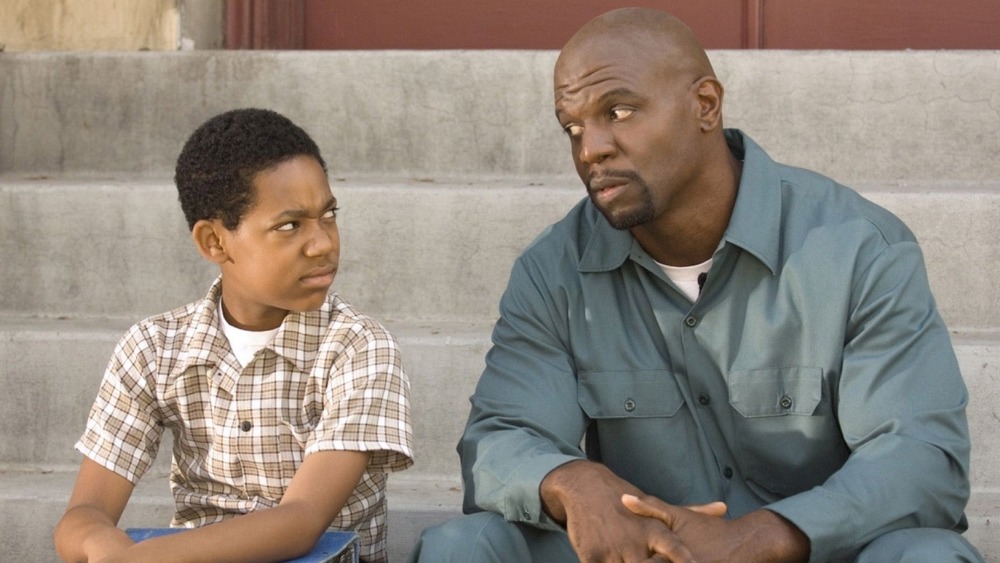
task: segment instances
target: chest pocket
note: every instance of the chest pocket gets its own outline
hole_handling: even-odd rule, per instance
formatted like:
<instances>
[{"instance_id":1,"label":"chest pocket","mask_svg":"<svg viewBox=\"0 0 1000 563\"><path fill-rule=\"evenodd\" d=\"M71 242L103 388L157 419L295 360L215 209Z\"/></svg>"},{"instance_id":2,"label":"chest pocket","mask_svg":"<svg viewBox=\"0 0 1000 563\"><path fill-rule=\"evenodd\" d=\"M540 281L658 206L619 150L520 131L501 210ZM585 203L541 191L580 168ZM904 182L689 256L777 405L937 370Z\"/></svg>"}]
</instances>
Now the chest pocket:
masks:
<instances>
[{"instance_id":1,"label":"chest pocket","mask_svg":"<svg viewBox=\"0 0 1000 563\"><path fill-rule=\"evenodd\" d=\"M578 403L592 421L587 437L588 456L599 459L618 475L646 491L672 503L682 503L692 486L694 461L698 459L693 441L693 423L673 373L667 370L634 370L630 371L591 371L578 373Z\"/></svg>"},{"instance_id":2,"label":"chest pocket","mask_svg":"<svg viewBox=\"0 0 1000 563\"><path fill-rule=\"evenodd\" d=\"M823 399L823 369L816 367L786 367L731 371L729 377L730 406L739 414L734 417L735 434L732 446L749 485L768 502L795 494L821 484L843 463L847 453L829 398Z\"/></svg>"},{"instance_id":3,"label":"chest pocket","mask_svg":"<svg viewBox=\"0 0 1000 563\"><path fill-rule=\"evenodd\" d=\"M581 372L578 376L578 403L591 419L666 417L673 417L684 403L673 374L666 370L639 370L637 371L593 371Z\"/></svg>"}]
</instances>

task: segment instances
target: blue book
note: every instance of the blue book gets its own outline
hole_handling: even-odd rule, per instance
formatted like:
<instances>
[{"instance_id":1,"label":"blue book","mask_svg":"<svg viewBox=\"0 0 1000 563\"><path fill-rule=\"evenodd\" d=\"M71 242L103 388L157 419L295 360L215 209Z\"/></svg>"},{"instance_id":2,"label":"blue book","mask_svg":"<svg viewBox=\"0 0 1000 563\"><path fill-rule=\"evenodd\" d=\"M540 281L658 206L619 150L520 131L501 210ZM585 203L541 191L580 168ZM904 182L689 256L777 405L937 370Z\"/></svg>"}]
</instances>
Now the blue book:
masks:
<instances>
[{"instance_id":1,"label":"blue book","mask_svg":"<svg viewBox=\"0 0 1000 563\"><path fill-rule=\"evenodd\" d=\"M287 561L287 563L359 563L359 535L352 531L329 531L324 533L310 552L304 556ZM185 532L188 528L130 528L125 531L133 541L138 542L158 536Z\"/></svg>"}]
</instances>

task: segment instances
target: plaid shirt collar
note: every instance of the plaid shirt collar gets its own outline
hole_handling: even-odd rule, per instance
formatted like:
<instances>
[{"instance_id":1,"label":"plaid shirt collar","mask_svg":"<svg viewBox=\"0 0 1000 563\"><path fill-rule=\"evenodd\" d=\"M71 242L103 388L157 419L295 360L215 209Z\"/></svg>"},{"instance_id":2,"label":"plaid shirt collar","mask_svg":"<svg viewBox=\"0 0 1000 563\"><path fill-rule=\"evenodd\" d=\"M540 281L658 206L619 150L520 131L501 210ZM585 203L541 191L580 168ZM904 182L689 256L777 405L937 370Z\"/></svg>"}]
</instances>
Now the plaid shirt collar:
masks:
<instances>
[{"instance_id":1,"label":"plaid shirt collar","mask_svg":"<svg viewBox=\"0 0 1000 563\"><path fill-rule=\"evenodd\" d=\"M220 275L212 285L206 297L197 303L192 319L191 328L186 338L179 360L179 368L183 371L195 366L217 366L228 363L236 374L241 370L229 350L228 343L216 318L223 280ZM301 343L306 336L305 341L319 342L322 330L327 327L334 312L331 300L326 300L320 309L306 312L291 312L286 316L273 340L267 347L290 362L300 371L309 371L315 359L318 349L304 349Z\"/></svg>"}]
</instances>

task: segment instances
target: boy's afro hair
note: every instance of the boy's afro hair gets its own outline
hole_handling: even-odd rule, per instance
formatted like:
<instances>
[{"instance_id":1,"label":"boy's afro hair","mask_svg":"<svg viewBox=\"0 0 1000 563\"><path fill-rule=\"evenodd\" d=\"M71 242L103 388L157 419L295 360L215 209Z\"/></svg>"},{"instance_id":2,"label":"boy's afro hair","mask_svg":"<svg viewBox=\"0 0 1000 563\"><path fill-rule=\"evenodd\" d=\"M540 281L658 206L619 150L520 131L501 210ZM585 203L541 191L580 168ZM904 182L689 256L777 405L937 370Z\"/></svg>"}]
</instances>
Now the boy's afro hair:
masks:
<instances>
[{"instance_id":1,"label":"boy's afro hair","mask_svg":"<svg viewBox=\"0 0 1000 563\"><path fill-rule=\"evenodd\" d=\"M284 116L271 110L248 108L229 111L213 117L196 129L185 144L178 158L174 177L182 209L190 229L199 220L220 219L226 229L235 230L243 217L256 201L253 181L258 173L293 157L308 156L315 158L325 172L327 168L317 146L307 133Z\"/></svg>"}]
</instances>

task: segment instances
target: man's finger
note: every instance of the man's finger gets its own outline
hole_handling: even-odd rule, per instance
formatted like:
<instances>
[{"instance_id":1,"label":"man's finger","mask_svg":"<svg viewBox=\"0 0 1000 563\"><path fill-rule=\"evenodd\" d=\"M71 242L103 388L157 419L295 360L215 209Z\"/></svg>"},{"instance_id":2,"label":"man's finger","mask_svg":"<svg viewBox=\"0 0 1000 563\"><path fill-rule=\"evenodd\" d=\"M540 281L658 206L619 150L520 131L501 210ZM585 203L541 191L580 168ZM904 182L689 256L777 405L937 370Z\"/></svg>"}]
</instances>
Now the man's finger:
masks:
<instances>
[{"instance_id":1,"label":"man's finger","mask_svg":"<svg viewBox=\"0 0 1000 563\"><path fill-rule=\"evenodd\" d=\"M705 515L723 518L727 512L727 505L723 502L717 501L705 504L688 506L684 508Z\"/></svg>"},{"instance_id":2,"label":"man's finger","mask_svg":"<svg viewBox=\"0 0 1000 563\"><path fill-rule=\"evenodd\" d=\"M654 497L646 495L641 499L635 495L625 494L620 498L623 505L636 515L659 519L671 527L674 518L670 512L674 507Z\"/></svg>"},{"instance_id":3,"label":"man's finger","mask_svg":"<svg viewBox=\"0 0 1000 563\"><path fill-rule=\"evenodd\" d=\"M669 524L668 519L673 520L670 510L672 506L652 496L646 495L641 498L634 495L627 494L622 496L622 502L632 513L642 516L657 518ZM713 517L724 517L727 512L727 507L725 503L717 501L705 504L682 507L694 512Z\"/></svg>"}]
</instances>

